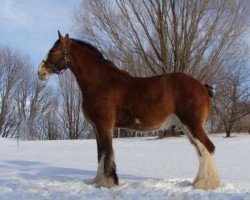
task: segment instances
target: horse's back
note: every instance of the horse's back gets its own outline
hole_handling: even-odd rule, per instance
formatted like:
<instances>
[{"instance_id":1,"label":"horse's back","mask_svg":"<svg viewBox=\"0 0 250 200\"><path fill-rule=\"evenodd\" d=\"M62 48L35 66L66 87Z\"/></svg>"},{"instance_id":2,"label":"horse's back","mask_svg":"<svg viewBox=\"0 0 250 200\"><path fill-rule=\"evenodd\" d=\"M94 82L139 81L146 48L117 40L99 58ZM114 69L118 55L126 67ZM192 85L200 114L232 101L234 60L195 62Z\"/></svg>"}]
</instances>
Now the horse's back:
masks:
<instances>
[{"instance_id":1,"label":"horse's back","mask_svg":"<svg viewBox=\"0 0 250 200\"><path fill-rule=\"evenodd\" d=\"M195 100L197 101L202 100L203 103L209 101L208 89L197 80L190 76L183 73L168 73L163 75L141 78L134 78L128 86L128 90L130 94L129 96L135 96L133 95L139 96L145 100L153 98L153 99L164 100L162 99L165 95L169 102L171 98L174 101L181 101L184 103L188 101Z\"/></svg>"}]
</instances>

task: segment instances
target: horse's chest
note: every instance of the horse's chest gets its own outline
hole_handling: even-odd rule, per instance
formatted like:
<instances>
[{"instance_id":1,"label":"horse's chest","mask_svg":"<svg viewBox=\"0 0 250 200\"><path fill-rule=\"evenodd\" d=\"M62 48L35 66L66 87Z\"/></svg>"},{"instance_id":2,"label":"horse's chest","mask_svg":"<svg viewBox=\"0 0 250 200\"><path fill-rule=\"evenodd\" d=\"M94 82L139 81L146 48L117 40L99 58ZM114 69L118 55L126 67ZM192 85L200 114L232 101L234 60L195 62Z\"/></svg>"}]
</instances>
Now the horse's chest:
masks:
<instances>
[{"instance_id":1,"label":"horse's chest","mask_svg":"<svg viewBox=\"0 0 250 200\"><path fill-rule=\"evenodd\" d=\"M114 116L112 116L114 112L114 110L116 103L114 100L114 98L110 97L107 95L95 95L94 97L90 96L87 98L83 98L83 103L82 107L84 115L87 120L93 122L91 123L96 123L97 119L108 120L116 117Z\"/></svg>"}]
</instances>

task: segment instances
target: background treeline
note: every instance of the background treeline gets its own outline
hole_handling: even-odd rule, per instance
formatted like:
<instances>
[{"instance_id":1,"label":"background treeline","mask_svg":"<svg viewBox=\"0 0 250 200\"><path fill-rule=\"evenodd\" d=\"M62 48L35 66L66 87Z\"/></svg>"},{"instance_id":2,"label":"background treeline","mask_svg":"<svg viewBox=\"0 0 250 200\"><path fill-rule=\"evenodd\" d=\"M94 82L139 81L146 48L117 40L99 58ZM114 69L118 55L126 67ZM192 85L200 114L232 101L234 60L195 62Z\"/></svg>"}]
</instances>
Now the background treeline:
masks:
<instances>
[{"instance_id":1,"label":"background treeline","mask_svg":"<svg viewBox=\"0 0 250 200\"><path fill-rule=\"evenodd\" d=\"M90 137L89 125L85 123L81 109L81 95L73 76L69 72L59 77L57 85L51 86L38 80L36 69L30 65L29 58L9 48L3 47L0 50L0 135L3 137L18 137L22 139L75 139L79 138Z\"/></svg>"},{"instance_id":2,"label":"background treeline","mask_svg":"<svg viewBox=\"0 0 250 200\"><path fill-rule=\"evenodd\" d=\"M75 10L72 24L78 38L85 40L97 46L107 58L111 60L118 66L135 76L148 76L172 72L183 72L192 76L204 83L213 85L215 89L215 95L212 101L213 106L207 126L208 132L226 132L228 137L233 132L250 132L250 80L249 57L249 50L245 40L247 29L249 25L249 2L245 0L192 0L188 1L176 0L116 0L112 1L84 0ZM0 47L0 136L5 137L19 137L23 139L73 139L93 137L93 132L90 125L85 121L81 109L81 95L75 80L70 72L60 75L56 85L49 85L38 81L36 71L30 64L28 57L21 55L13 50L5 47ZM142 134L134 131L128 131L120 129L115 129L115 137L131 137L145 135L159 135L157 131ZM160 134L172 135L179 131L173 128Z\"/></svg>"}]
</instances>

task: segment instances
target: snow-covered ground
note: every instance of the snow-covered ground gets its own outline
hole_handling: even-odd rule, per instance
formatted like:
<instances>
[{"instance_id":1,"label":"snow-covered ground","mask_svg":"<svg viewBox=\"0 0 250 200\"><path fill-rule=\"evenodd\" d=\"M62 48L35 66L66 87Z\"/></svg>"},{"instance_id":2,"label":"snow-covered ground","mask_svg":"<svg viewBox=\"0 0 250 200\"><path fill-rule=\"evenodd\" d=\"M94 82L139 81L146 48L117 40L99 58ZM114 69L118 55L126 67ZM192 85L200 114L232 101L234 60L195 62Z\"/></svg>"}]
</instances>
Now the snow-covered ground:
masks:
<instances>
[{"instance_id":1,"label":"snow-covered ground","mask_svg":"<svg viewBox=\"0 0 250 200\"><path fill-rule=\"evenodd\" d=\"M101 188L97 188L93 185L89 184L89 179L95 176L97 165L97 157L95 140L70 141L19 141L7 139L0 139L0 200L15 200L19 199L30 200L51 199L55 200L72 199L109 199L115 200L124 199L150 199L160 200L163 199L191 199L195 200L206 199L232 199L239 200L241 199L250 200L250 135L241 135L227 139L220 135L209 136L217 147L216 152L216 161L220 174L222 183L220 188L209 191L195 190L190 184L198 169L198 161L194 150L185 137L177 138L169 138L161 140L157 140L150 138L114 139L114 147L116 154L116 159L120 184L119 186L111 189Z\"/></svg>"}]
</instances>

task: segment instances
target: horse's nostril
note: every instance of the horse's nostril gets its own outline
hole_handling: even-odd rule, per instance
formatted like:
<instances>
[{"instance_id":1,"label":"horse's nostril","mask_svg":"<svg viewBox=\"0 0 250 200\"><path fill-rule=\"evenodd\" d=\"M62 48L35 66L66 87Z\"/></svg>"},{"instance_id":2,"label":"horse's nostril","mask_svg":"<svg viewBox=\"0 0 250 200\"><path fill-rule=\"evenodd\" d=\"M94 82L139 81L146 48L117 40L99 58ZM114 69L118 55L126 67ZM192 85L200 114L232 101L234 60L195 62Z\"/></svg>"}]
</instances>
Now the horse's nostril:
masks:
<instances>
[{"instance_id":1,"label":"horse's nostril","mask_svg":"<svg viewBox=\"0 0 250 200\"><path fill-rule=\"evenodd\" d=\"M38 76L40 80L46 80L47 78L47 74L45 73L38 73Z\"/></svg>"},{"instance_id":2,"label":"horse's nostril","mask_svg":"<svg viewBox=\"0 0 250 200\"><path fill-rule=\"evenodd\" d=\"M38 76L40 80L43 80L43 77L40 73L39 76Z\"/></svg>"}]
</instances>

